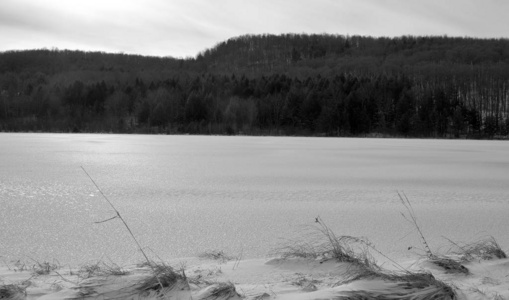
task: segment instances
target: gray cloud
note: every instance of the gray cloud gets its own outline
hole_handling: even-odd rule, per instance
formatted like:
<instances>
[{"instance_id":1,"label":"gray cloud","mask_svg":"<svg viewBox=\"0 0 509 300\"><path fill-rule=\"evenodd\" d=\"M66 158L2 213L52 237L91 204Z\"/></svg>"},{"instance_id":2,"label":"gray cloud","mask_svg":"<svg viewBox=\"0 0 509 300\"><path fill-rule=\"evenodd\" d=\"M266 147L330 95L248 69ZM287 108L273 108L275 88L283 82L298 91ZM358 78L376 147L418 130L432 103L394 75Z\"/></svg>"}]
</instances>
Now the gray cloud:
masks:
<instances>
[{"instance_id":1,"label":"gray cloud","mask_svg":"<svg viewBox=\"0 0 509 300\"><path fill-rule=\"evenodd\" d=\"M107 0L3 0L0 12L0 29L3 39L0 50L30 48L55 47L160 55L186 56L193 55L229 37L252 33L312 33L355 34L379 36L394 36L406 34L419 35L435 35L440 34L485 37L507 36L508 20L505 15L509 8L509 1L499 0L478 1L472 0L404 0L302 0L298 1L274 0L170 0L121 1Z\"/></svg>"}]
</instances>

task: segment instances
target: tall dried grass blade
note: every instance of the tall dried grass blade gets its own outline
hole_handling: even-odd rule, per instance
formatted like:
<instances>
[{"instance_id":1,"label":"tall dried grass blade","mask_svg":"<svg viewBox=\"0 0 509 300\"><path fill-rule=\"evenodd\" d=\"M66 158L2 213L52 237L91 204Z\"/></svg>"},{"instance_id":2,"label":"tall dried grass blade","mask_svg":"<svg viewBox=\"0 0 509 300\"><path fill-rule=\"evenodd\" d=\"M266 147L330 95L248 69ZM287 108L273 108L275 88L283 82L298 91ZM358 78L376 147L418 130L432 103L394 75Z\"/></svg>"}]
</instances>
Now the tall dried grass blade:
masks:
<instances>
[{"instance_id":1,"label":"tall dried grass blade","mask_svg":"<svg viewBox=\"0 0 509 300\"><path fill-rule=\"evenodd\" d=\"M122 222L125 226L131 236L136 244L138 248L141 252L146 260L148 264L152 269L155 274L156 272L151 262L143 249L125 220L121 215L119 211L118 211L110 200L105 195L97 184L85 169L82 165L81 168L84 172L89 178L98 190L103 197L108 203L116 213L116 216L113 217L108 220L111 220L118 217ZM158 276L155 276L162 290L164 287Z\"/></svg>"},{"instance_id":2,"label":"tall dried grass blade","mask_svg":"<svg viewBox=\"0 0 509 300\"><path fill-rule=\"evenodd\" d=\"M414 210L407 196L403 193L403 197L399 191L397 193L402 203L410 216L411 220L410 222L412 223L418 232L420 236L421 242L423 243L427 255L429 259L435 258L435 256L431 250L418 223L415 215ZM403 217L408 220L408 218L402 213Z\"/></svg>"}]
</instances>

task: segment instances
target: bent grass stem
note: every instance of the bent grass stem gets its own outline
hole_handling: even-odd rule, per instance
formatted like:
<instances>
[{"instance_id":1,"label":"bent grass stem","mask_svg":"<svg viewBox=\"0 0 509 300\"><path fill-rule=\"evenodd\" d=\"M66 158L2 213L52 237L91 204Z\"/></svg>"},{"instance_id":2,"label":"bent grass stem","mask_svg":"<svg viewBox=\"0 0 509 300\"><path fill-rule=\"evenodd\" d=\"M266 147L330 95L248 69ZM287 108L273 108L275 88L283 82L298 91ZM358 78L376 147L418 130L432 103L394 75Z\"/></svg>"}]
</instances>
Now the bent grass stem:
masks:
<instances>
[{"instance_id":1,"label":"bent grass stem","mask_svg":"<svg viewBox=\"0 0 509 300\"><path fill-rule=\"evenodd\" d=\"M120 213L115 207L105 194L104 194L100 188L97 184L85 169L82 165L81 168L84 172L89 178L98 190L103 197L108 203L116 213L116 216L104 221L98 222L95 223L101 223L112 220L118 217L122 222L125 226L134 241L146 260L148 264L151 268L156 276L155 276L163 291L164 287L159 278L153 265L138 241L134 235L132 231L125 220L121 215Z\"/></svg>"}]
</instances>

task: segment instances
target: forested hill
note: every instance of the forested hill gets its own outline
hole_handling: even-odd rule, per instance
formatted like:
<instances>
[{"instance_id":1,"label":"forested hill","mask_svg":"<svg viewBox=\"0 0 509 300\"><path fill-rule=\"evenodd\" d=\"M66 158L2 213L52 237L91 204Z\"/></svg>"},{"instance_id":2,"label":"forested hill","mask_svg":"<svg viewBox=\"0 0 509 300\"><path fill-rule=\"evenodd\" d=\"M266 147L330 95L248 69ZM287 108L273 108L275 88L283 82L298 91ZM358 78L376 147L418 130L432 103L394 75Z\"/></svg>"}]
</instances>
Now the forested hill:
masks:
<instances>
[{"instance_id":1,"label":"forested hill","mask_svg":"<svg viewBox=\"0 0 509 300\"><path fill-rule=\"evenodd\" d=\"M253 74L270 71L300 73L294 75L306 75L317 71L326 74L333 72L363 73L368 74L384 72L405 72L410 67L416 70L437 67L447 70L451 64L468 66L484 64L509 63L509 39L481 39L437 37L419 37L405 36L398 38L377 38L357 36L350 37L330 35L304 35L288 34L280 36L265 35L261 36L244 36L233 38L199 54L196 61L202 62L208 67L208 71L231 72L239 71Z\"/></svg>"},{"instance_id":2,"label":"forested hill","mask_svg":"<svg viewBox=\"0 0 509 300\"><path fill-rule=\"evenodd\" d=\"M288 34L280 35L241 36L224 41L192 58L181 59L62 50L38 50L0 52L0 131L114 132L304 135L346 136L380 135L426 137L505 138L509 131L509 40L438 37L420 37L378 38L355 36Z\"/></svg>"}]
</instances>

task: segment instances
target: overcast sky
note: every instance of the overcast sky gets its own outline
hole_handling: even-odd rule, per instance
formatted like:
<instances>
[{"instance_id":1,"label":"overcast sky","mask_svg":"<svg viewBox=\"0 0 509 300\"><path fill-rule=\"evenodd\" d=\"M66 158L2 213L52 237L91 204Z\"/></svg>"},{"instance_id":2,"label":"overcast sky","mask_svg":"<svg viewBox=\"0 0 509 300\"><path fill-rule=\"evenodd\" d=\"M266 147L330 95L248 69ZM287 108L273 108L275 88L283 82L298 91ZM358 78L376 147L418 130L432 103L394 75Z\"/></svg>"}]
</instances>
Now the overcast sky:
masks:
<instances>
[{"instance_id":1,"label":"overcast sky","mask_svg":"<svg viewBox=\"0 0 509 300\"><path fill-rule=\"evenodd\" d=\"M503 0L117 0L0 0L0 51L41 48L77 49L91 51L120 52L147 55L181 57L194 56L199 52L231 37L247 34L270 33L324 33L348 35L392 36L411 35L436 35L509 38L509 0Z\"/></svg>"}]
</instances>

